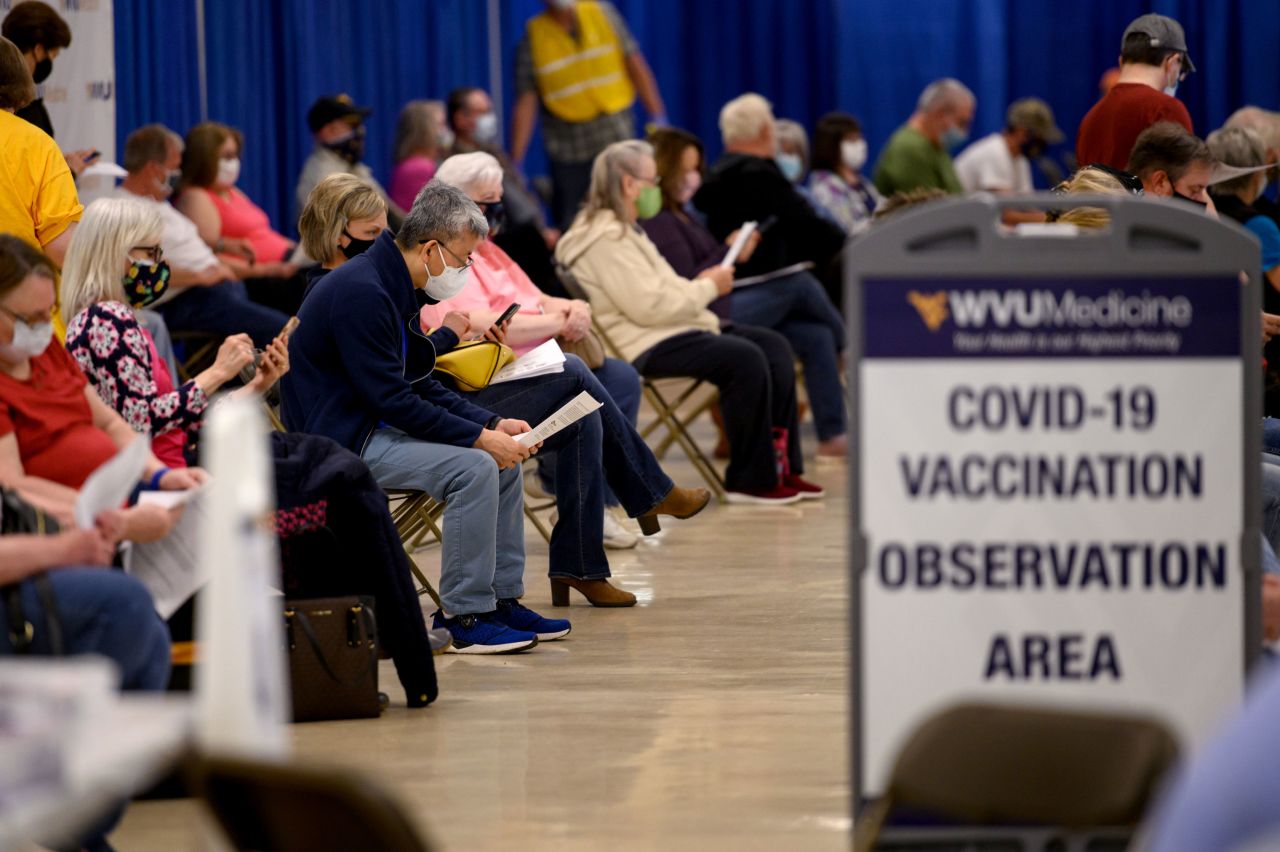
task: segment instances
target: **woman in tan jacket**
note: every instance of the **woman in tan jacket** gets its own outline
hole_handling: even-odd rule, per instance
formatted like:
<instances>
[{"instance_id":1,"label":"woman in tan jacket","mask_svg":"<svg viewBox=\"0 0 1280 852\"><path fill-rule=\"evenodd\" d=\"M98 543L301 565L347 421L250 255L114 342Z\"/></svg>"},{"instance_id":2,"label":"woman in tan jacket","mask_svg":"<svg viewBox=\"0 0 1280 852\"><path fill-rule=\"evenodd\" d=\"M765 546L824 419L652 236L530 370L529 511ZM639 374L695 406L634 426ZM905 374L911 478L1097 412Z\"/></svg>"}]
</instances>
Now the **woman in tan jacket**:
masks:
<instances>
[{"instance_id":1,"label":"woman in tan jacket","mask_svg":"<svg viewBox=\"0 0 1280 852\"><path fill-rule=\"evenodd\" d=\"M801 478L802 461L797 424L794 355L785 338L770 329L734 324L722 326L707 304L732 289L733 271L713 266L692 280L678 276L637 224L638 219L656 214L662 205L652 147L643 141L624 141L609 146L595 159L587 204L557 245L556 259L570 270L589 297L595 320L642 375L652 378L687 377L706 380L717 386L732 454L725 479L729 502L781 504L822 496L823 489Z\"/></svg>"}]
</instances>

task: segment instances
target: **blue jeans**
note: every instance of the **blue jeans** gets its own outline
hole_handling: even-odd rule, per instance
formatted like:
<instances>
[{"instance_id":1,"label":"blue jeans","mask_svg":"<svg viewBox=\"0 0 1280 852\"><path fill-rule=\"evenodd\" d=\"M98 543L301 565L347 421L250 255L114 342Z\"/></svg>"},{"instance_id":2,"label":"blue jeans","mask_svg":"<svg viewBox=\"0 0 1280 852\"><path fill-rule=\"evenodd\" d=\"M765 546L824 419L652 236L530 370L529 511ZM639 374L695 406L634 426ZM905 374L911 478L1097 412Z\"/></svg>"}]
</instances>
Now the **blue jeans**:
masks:
<instances>
[{"instance_id":1,"label":"blue jeans","mask_svg":"<svg viewBox=\"0 0 1280 852\"><path fill-rule=\"evenodd\" d=\"M1264 417L1262 423L1263 432L1262 445L1264 453L1270 454L1274 456L1280 456L1280 419L1269 417Z\"/></svg>"},{"instance_id":2,"label":"blue jeans","mask_svg":"<svg viewBox=\"0 0 1280 852\"><path fill-rule=\"evenodd\" d=\"M523 595L524 547L522 478L519 465L500 472L494 459L482 450L420 441L392 427L375 430L361 455L377 482L384 488L419 489L445 504L440 594L448 616L494 612L497 598L518 598Z\"/></svg>"},{"instance_id":3,"label":"blue jeans","mask_svg":"<svg viewBox=\"0 0 1280 852\"><path fill-rule=\"evenodd\" d=\"M64 652L69 655L99 654L114 660L121 672L121 685L124 690L163 691L168 684L170 667L170 637L168 628L155 612L151 596L140 582L120 571L104 568L63 568L46 572L62 632ZM28 580L21 584L23 613L34 629L32 655L52 654L48 641L44 608L32 582ZM115 827L123 812L122 808L106 816L87 832L79 845L89 849L108 849L105 838ZM5 608L0 606L0 636L7 637L9 629ZM13 653L8 640L0 638L0 658Z\"/></svg>"},{"instance_id":4,"label":"blue jeans","mask_svg":"<svg viewBox=\"0 0 1280 852\"><path fill-rule=\"evenodd\" d=\"M846 344L846 333L842 318L827 296L820 283L811 273L803 271L761 284L744 287L734 292L730 303L731 316L735 322L774 329L786 337L804 368L804 376L819 440L830 440L846 433L846 411L838 359Z\"/></svg>"},{"instance_id":5,"label":"blue jeans","mask_svg":"<svg viewBox=\"0 0 1280 852\"><path fill-rule=\"evenodd\" d=\"M633 426L637 423L642 393L639 373L628 363L616 358L606 358L602 366L592 371L622 413ZM555 493L556 454L547 452L545 448L537 455L538 465L538 477L544 489L551 494ZM607 506L619 506L619 501L610 488L606 488L605 501Z\"/></svg>"},{"instance_id":6,"label":"blue jeans","mask_svg":"<svg viewBox=\"0 0 1280 852\"><path fill-rule=\"evenodd\" d=\"M229 281L208 287L190 287L173 300L156 307L172 332L205 332L221 336L242 333L248 334L258 348L265 348L289 320L284 313L249 301L243 282Z\"/></svg>"},{"instance_id":7,"label":"blue jeans","mask_svg":"<svg viewBox=\"0 0 1280 852\"><path fill-rule=\"evenodd\" d=\"M475 403L503 416L525 420L535 426L585 389L604 406L546 441L543 450L556 452L555 491L559 518L553 530L550 545L550 576L599 579L611 576L602 540L606 482L632 518L650 511L672 490L673 484L623 412L595 376L578 357L568 355L564 372L490 386L474 394Z\"/></svg>"}]
</instances>

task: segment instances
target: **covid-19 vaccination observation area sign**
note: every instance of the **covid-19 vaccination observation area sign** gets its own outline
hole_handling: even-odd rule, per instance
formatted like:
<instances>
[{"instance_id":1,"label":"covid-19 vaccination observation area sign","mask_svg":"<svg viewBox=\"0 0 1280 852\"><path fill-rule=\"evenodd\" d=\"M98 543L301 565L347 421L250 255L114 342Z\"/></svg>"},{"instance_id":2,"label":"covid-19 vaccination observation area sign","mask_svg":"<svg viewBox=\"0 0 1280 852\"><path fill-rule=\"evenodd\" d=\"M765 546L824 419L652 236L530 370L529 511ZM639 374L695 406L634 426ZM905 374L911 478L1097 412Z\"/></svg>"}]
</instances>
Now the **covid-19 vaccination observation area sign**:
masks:
<instances>
[{"instance_id":1,"label":"covid-19 vaccination observation area sign","mask_svg":"<svg viewBox=\"0 0 1280 852\"><path fill-rule=\"evenodd\" d=\"M851 463L852 737L854 808L883 791L902 742L927 716L960 701L1012 702L1150 714L1166 722L1189 749L1242 697L1246 666L1259 646L1260 282L1258 242L1239 226L1212 221L1189 204L1132 198L1097 200L1112 211L1112 227L1098 233L1041 226L1015 231L999 225L1002 202L982 197L933 204L886 222L847 250L856 454ZM1016 207L1063 205L1045 197Z\"/></svg>"}]
</instances>

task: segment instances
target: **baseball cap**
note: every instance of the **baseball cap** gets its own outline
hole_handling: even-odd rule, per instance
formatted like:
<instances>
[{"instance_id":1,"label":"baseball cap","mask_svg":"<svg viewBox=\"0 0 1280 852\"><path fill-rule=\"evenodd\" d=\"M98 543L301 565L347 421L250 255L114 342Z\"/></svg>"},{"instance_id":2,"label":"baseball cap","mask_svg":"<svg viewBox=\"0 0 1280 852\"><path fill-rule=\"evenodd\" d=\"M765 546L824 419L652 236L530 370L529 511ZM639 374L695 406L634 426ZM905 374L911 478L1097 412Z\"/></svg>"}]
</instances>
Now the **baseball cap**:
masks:
<instances>
[{"instance_id":1,"label":"baseball cap","mask_svg":"<svg viewBox=\"0 0 1280 852\"><path fill-rule=\"evenodd\" d=\"M330 122L341 119L363 119L372 113L372 109L356 105L348 95L344 94L329 96L322 96L315 101L307 113L308 126L313 133Z\"/></svg>"},{"instance_id":2,"label":"baseball cap","mask_svg":"<svg viewBox=\"0 0 1280 852\"><path fill-rule=\"evenodd\" d=\"M1122 47L1132 33L1146 35L1152 47L1177 51L1183 54L1189 72L1194 72L1196 69L1189 55L1183 27L1174 19L1159 14L1146 14L1139 17L1129 24L1122 37Z\"/></svg>"},{"instance_id":3,"label":"baseball cap","mask_svg":"<svg viewBox=\"0 0 1280 852\"><path fill-rule=\"evenodd\" d=\"M1036 98L1025 98L1014 102L1007 110L1006 123L1011 128L1027 128L1049 144L1056 144L1064 140L1064 134L1056 125L1051 108L1043 100Z\"/></svg>"}]
</instances>

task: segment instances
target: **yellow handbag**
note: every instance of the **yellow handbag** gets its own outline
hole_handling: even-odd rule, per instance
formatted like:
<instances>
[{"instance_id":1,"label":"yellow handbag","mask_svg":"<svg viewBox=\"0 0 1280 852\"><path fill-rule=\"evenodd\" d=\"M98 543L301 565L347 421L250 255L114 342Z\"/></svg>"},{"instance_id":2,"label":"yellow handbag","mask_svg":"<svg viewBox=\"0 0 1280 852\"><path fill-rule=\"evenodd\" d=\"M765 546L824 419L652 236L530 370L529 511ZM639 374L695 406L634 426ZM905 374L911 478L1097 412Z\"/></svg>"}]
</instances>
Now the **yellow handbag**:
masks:
<instances>
[{"instance_id":1,"label":"yellow handbag","mask_svg":"<svg viewBox=\"0 0 1280 852\"><path fill-rule=\"evenodd\" d=\"M483 339L461 342L451 350L437 357L435 364L435 370L450 376L460 390L470 392L478 391L488 386L495 374L515 358L513 350L506 345Z\"/></svg>"}]
</instances>

